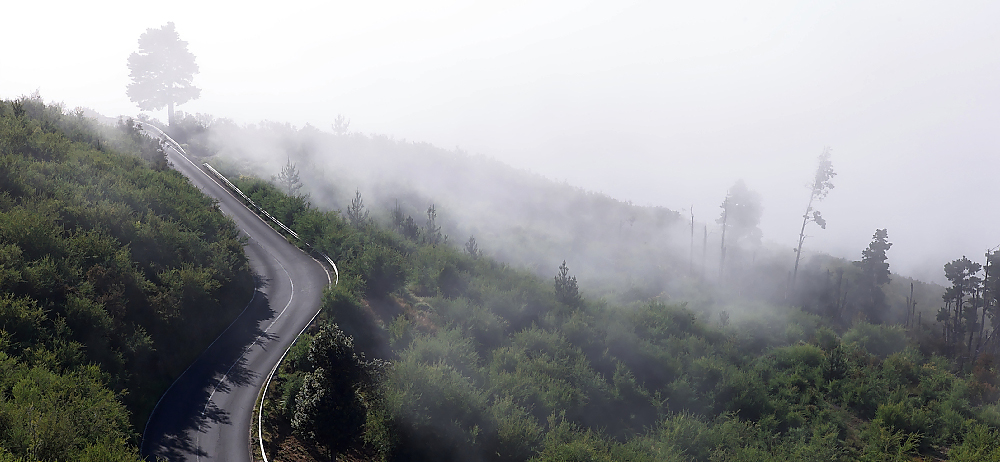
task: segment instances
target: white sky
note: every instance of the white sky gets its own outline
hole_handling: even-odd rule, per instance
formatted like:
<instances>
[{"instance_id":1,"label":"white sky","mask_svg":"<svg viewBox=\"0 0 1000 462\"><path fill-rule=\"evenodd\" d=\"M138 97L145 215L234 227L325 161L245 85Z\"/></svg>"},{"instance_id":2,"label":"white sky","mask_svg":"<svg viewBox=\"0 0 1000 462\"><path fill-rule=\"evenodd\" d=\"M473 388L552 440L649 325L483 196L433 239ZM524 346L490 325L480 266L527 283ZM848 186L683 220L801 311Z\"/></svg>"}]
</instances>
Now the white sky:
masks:
<instances>
[{"instance_id":1,"label":"white sky","mask_svg":"<svg viewBox=\"0 0 1000 462\"><path fill-rule=\"evenodd\" d=\"M202 68L194 83L203 90L201 98L178 108L248 122L267 119L328 129L338 112L352 118L352 130L384 134L495 157L513 165L638 204L694 210L698 220L714 220L727 188L739 177L764 195L764 237L792 249L816 158L825 146L832 147L836 188L819 208L830 223L826 231L815 228L806 246L857 260L876 228L887 227L893 246L889 254L893 271L941 281L941 265L964 254L981 261L984 250L1000 244L993 182L1000 163L1000 78L1000 3L971 1L939 3L908 1L822 2L435 1L269 2L260 7L249 2L40 2L4 4L0 41L0 97L12 98L39 90L46 100L92 108L108 115L137 113L124 92L129 79L126 61L142 31L173 21Z\"/></svg>"}]
</instances>

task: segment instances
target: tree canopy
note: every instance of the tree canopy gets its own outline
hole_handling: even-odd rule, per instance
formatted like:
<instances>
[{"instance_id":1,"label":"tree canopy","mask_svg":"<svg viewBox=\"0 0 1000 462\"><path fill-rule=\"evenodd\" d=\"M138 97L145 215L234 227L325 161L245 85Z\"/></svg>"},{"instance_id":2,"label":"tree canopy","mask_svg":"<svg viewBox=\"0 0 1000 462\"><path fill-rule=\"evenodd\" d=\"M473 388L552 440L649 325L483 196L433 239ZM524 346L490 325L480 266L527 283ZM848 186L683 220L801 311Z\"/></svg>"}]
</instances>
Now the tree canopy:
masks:
<instances>
[{"instance_id":1,"label":"tree canopy","mask_svg":"<svg viewBox=\"0 0 1000 462\"><path fill-rule=\"evenodd\" d=\"M721 206L722 211L717 221L718 225L725 224L730 234L730 242L736 245L759 245L762 238L762 231L758 228L763 210L761 195L747 186L743 180L737 180L729 190L726 198Z\"/></svg>"},{"instance_id":2,"label":"tree canopy","mask_svg":"<svg viewBox=\"0 0 1000 462\"><path fill-rule=\"evenodd\" d=\"M148 29L139 38L139 51L131 54L128 59L131 83L127 87L127 94L130 100L135 103L143 110L158 110L166 107L168 111L168 124L174 126L174 107L199 97L201 90L192 84L193 75L198 73L199 69L193 54L188 51L187 42L180 39L173 22L170 22L158 29Z\"/></svg>"},{"instance_id":3,"label":"tree canopy","mask_svg":"<svg viewBox=\"0 0 1000 462\"><path fill-rule=\"evenodd\" d=\"M763 208L760 194L748 188L742 179L737 181L729 190L726 197L720 207L722 211L716 222L722 226L722 235L720 257L720 276L723 272L727 251L731 245L735 249L740 249L743 245L760 246L763 231L758 228ZM730 235L727 241L727 231Z\"/></svg>"}]
</instances>

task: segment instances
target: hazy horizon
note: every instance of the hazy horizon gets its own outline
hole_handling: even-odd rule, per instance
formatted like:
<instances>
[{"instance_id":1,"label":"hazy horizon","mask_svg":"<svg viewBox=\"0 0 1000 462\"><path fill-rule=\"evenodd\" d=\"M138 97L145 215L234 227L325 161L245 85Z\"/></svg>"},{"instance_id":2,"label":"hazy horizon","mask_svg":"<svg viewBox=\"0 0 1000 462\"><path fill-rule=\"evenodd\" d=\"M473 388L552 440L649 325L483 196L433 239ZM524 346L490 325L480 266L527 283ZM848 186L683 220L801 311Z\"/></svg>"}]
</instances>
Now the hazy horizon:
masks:
<instances>
[{"instance_id":1,"label":"hazy horizon","mask_svg":"<svg viewBox=\"0 0 1000 462\"><path fill-rule=\"evenodd\" d=\"M44 100L88 107L110 116L140 112L126 97L127 59L142 32L172 20L201 67L193 82L202 89L202 97L177 109L250 123L266 119L328 130L338 113L352 119L351 131L382 134L488 156L544 176L639 204L665 206L686 215L693 204L696 220L713 223L728 187L740 178L763 196L763 238L793 248L817 157L826 146L832 148L836 187L818 207L830 223L826 230L811 227L805 249L857 260L876 228L888 228L892 272L943 283L942 264L965 255L980 262L986 249L1000 244L997 218L983 211L992 171L997 168L997 76L1000 34L991 23L1000 6L983 2L937 6L924 2L854 3L819 6L795 2L667 4L640 2L521 2L492 5L444 2L287 3L267 9L235 9L182 1L170 4L105 2L101 8L74 3L12 5L0 38L10 45L0 52L0 98L13 98L39 90Z\"/></svg>"}]
</instances>

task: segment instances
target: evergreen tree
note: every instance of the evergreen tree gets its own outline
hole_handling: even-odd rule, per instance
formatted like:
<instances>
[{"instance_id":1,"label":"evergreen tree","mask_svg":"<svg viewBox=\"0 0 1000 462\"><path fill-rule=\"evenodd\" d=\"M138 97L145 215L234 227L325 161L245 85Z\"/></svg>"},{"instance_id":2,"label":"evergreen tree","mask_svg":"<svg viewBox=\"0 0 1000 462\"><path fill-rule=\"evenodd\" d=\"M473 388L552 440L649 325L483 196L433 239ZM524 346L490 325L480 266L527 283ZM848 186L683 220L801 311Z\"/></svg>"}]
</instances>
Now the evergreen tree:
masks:
<instances>
[{"instance_id":1,"label":"evergreen tree","mask_svg":"<svg viewBox=\"0 0 1000 462\"><path fill-rule=\"evenodd\" d=\"M398 230L402 231L405 220L405 216L400 207L397 200L394 207L391 212L390 215L393 226Z\"/></svg>"},{"instance_id":2,"label":"evergreen tree","mask_svg":"<svg viewBox=\"0 0 1000 462\"><path fill-rule=\"evenodd\" d=\"M356 190L356 195L347 210L347 215L350 222L354 227L359 228L363 227L369 220L369 213L364 206L362 196L359 190Z\"/></svg>"},{"instance_id":3,"label":"evergreen tree","mask_svg":"<svg viewBox=\"0 0 1000 462\"><path fill-rule=\"evenodd\" d=\"M401 225L401 231L404 236L412 240L415 240L419 237L420 231L419 227L411 216L406 216Z\"/></svg>"},{"instance_id":4,"label":"evergreen tree","mask_svg":"<svg viewBox=\"0 0 1000 462\"><path fill-rule=\"evenodd\" d=\"M474 236L470 236L469 240L466 242L465 247L466 252L470 254L474 259L478 259L482 254L481 250L478 247L476 240Z\"/></svg>"},{"instance_id":5,"label":"evergreen tree","mask_svg":"<svg viewBox=\"0 0 1000 462\"><path fill-rule=\"evenodd\" d=\"M342 114L338 114L331 127L334 132L337 136L342 136L347 134L350 123L350 119L346 119Z\"/></svg>"},{"instance_id":6,"label":"evergreen tree","mask_svg":"<svg viewBox=\"0 0 1000 462\"><path fill-rule=\"evenodd\" d=\"M432 245L438 244L444 241L441 231L441 227L436 224L436 209L434 204L431 204L427 210L427 217L425 233L425 237L428 243Z\"/></svg>"},{"instance_id":7,"label":"evergreen tree","mask_svg":"<svg viewBox=\"0 0 1000 462\"><path fill-rule=\"evenodd\" d=\"M864 302L863 309L869 321L876 324L888 321L886 317L888 307L885 299L885 295L882 287L890 282L890 272L886 253L893 243L887 242L887 229L877 229L870 244L862 253L862 259L855 263L861 268L862 274L860 283L866 295Z\"/></svg>"},{"instance_id":8,"label":"evergreen tree","mask_svg":"<svg viewBox=\"0 0 1000 462\"><path fill-rule=\"evenodd\" d=\"M302 187L302 183L299 178L299 174L295 164L291 163L290 158L289 158L286 165L282 169L280 173L273 178L279 187L289 196L294 196Z\"/></svg>"},{"instance_id":9,"label":"evergreen tree","mask_svg":"<svg viewBox=\"0 0 1000 462\"><path fill-rule=\"evenodd\" d=\"M158 110L166 107L168 111L168 125L174 126L174 107L199 97L200 89L192 85L193 75L199 72L194 55L188 51L186 41L181 40L172 21L158 29L148 29L139 38L139 51L131 54L128 59L128 66L132 82L127 86L127 94L130 100L135 103L143 110Z\"/></svg>"},{"instance_id":10,"label":"evergreen tree","mask_svg":"<svg viewBox=\"0 0 1000 462\"><path fill-rule=\"evenodd\" d=\"M945 277L952 283L952 287L947 288L943 296L946 306L938 315L938 319L944 321L946 337L949 344L956 345L962 341L965 333L969 333L968 347L971 351L972 338L976 327L978 293L981 289L982 279L977 276L982 267L979 263L973 262L965 256L944 265Z\"/></svg>"},{"instance_id":11,"label":"evergreen tree","mask_svg":"<svg viewBox=\"0 0 1000 462\"><path fill-rule=\"evenodd\" d=\"M569 270L565 259L559 268L559 273L555 276L554 281L555 292L557 301L571 307L578 307L582 302L578 287L576 276L569 276Z\"/></svg>"},{"instance_id":12,"label":"evergreen tree","mask_svg":"<svg viewBox=\"0 0 1000 462\"><path fill-rule=\"evenodd\" d=\"M995 266L1000 258L1000 251L993 250L986 252L986 264L984 267L984 271L982 295L982 314L980 322L980 345L984 347L996 350L995 341L990 346L991 341L995 340L994 335L997 331L995 327L998 322L998 298L1000 298L1000 275L998 275ZM987 317L989 318L991 326L995 326L984 340L984 329Z\"/></svg>"},{"instance_id":13,"label":"evergreen tree","mask_svg":"<svg viewBox=\"0 0 1000 462\"><path fill-rule=\"evenodd\" d=\"M760 245L762 234L759 225L762 212L761 198L760 194L749 189L743 180L738 180L729 190L726 197L720 207L722 211L719 217L716 221L722 228L720 267L720 276L723 270L727 253L730 247L738 249L746 245Z\"/></svg>"},{"instance_id":14,"label":"evergreen tree","mask_svg":"<svg viewBox=\"0 0 1000 462\"><path fill-rule=\"evenodd\" d=\"M750 189L743 180L737 180L728 192L726 199L721 207L723 211L717 222L721 224L725 220L729 229L730 242L736 245L759 245L763 236L759 226L763 209L760 194Z\"/></svg>"}]
</instances>

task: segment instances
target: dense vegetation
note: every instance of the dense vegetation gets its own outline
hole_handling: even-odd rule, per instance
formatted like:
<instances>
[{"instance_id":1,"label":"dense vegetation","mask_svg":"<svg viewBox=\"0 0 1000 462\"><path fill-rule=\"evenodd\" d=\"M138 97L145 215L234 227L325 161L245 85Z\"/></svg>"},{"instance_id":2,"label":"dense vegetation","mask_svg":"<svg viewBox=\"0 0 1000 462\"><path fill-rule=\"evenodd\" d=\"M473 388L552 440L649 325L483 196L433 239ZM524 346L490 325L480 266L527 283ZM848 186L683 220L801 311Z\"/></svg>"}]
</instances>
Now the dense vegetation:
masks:
<instances>
[{"instance_id":1,"label":"dense vegetation","mask_svg":"<svg viewBox=\"0 0 1000 462\"><path fill-rule=\"evenodd\" d=\"M159 396L233 317L251 295L253 284L235 225L215 208L214 203L169 167L159 143L141 134L131 121L120 121L117 127L100 127L79 110L67 114L57 105L45 105L38 96L0 102L0 460L136 460L139 434Z\"/></svg>"},{"instance_id":2,"label":"dense vegetation","mask_svg":"<svg viewBox=\"0 0 1000 462\"><path fill-rule=\"evenodd\" d=\"M285 131L286 155L271 182L244 176L233 180L259 204L341 265L341 284L325 293L320 323L292 349L273 386L266 427L276 445L289 433L319 459L347 453L364 460L911 460L917 457L978 460L1000 457L1000 379L995 362L998 282L991 253L983 266L965 257L946 264L947 290L890 274L888 231L878 229L856 263L826 257L807 259L792 277L789 261L739 243L755 240L752 192L735 188L726 196L718 223L730 234L719 242L719 276L706 275L707 236L696 264L693 218L689 251L682 256L663 234L681 222L674 211L638 207L499 170L502 182L481 181L491 164L454 156L470 175L442 176L452 182L480 182L487 188L515 184L559 201L477 205L492 216L480 233L459 245L447 233L476 231L475 214L456 214L415 187L382 188L376 209L365 205L360 192L322 195L342 200L344 212L321 210L297 192L333 191L329 183L309 184L321 175L316 146L338 146L380 154L402 148L418 155L403 170L434 170L433 159L447 157L433 147L339 132L333 139L309 128ZM158 396L224 325L252 287L236 228L176 172L170 171L157 143L141 135L129 120L101 130L79 111L68 114L35 98L0 103L0 415L0 460L135 460L136 435ZM214 154L210 128L187 117L173 131L180 139L205 155ZM602 265L611 277L590 291L573 273L579 255L591 272ZM576 216L555 213L539 228L518 228L517 224L567 204ZM229 160L229 173L247 173L247 166ZM282 126L260 127L263 139ZM486 254L510 256L514 267Z\"/></svg>"},{"instance_id":3,"label":"dense vegetation","mask_svg":"<svg viewBox=\"0 0 1000 462\"><path fill-rule=\"evenodd\" d=\"M271 178L290 162L296 165L302 182L301 193L309 195L314 205L325 210L345 209L360 189L373 216L387 223L394 208L415 219L415 227L423 226L426 211L432 203L438 209L437 224L452 243L461 244L474 234L481 251L497 260L528 269L543 277L552 272L552 263L571 257L583 290L628 302L678 290L672 284L689 271L687 230L679 213L662 207L644 207L521 171L498 161L421 143L347 131L343 124L332 134L308 125L301 128L274 122L240 126L224 119L188 114L177 117L172 129L190 152L235 173ZM713 233L707 247L707 263L718 262L718 233ZM699 225L695 266L701 268L703 252Z\"/></svg>"},{"instance_id":4,"label":"dense vegetation","mask_svg":"<svg viewBox=\"0 0 1000 462\"><path fill-rule=\"evenodd\" d=\"M731 294L687 278L689 290L728 309L709 312L655 299L620 306L582 295L567 263L553 262L554 279L543 279L483 256L471 238L463 250L442 241L432 209L421 227L408 215L381 225L370 219L359 194L342 215L313 208L305 196L288 196L265 181L243 177L238 183L258 202L340 262L344 283L326 294L320 328L295 346L280 371L269 409L269 431L280 433L283 426L311 447L313 456L323 460L339 452L386 460L823 460L911 460L918 457L975 460L1000 456L1000 415L997 366L991 353L960 357L941 340L940 328L929 319L913 320L912 298L934 294L933 286L916 286L926 293L902 295L901 284L891 285L886 262L887 232L879 229L857 263L821 258L800 267L799 283L782 304L768 301L784 290ZM349 373L330 375L330 363ZM849 291L844 282L846 273L857 287Z\"/></svg>"}]
</instances>

